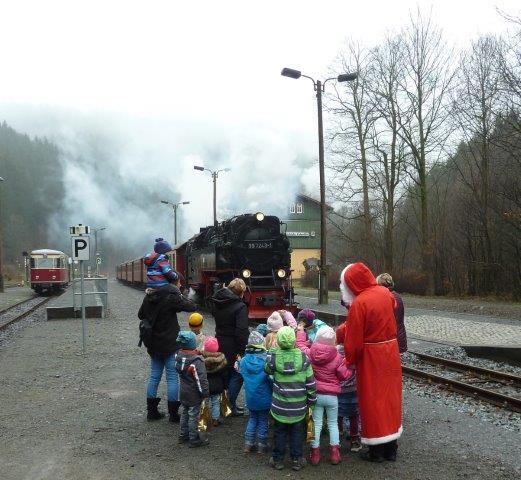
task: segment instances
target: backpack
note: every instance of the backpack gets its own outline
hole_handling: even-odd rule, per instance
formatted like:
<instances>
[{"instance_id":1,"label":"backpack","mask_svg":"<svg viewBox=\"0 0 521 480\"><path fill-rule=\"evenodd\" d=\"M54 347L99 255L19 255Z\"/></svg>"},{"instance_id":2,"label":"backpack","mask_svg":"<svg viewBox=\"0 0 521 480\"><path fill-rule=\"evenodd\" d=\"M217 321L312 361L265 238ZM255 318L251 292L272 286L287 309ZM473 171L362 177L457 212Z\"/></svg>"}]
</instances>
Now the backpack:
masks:
<instances>
[{"instance_id":1,"label":"backpack","mask_svg":"<svg viewBox=\"0 0 521 480\"><path fill-rule=\"evenodd\" d=\"M150 318L147 318L140 320L139 327L139 338L138 347L141 347L143 343L146 347L150 347L155 323L163 306L166 302L168 298L168 294L165 299L159 303L157 307L154 310Z\"/></svg>"}]
</instances>

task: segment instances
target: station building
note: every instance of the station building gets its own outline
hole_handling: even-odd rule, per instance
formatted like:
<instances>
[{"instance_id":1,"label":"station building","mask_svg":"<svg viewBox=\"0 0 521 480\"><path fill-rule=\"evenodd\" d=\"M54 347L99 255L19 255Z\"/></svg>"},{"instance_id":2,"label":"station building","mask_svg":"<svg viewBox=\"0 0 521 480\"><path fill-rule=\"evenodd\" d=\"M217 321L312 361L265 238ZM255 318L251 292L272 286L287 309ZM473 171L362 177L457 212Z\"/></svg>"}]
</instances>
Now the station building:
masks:
<instances>
[{"instance_id":1,"label":"station building","mask_svg":"<svg viewBox=\"0 0 521 480\"><path fill-rule=\"evenodd\" d=\"M298 194L294 200L288 205L286 218L281 219L287 226L286 234L288 237L292 249L291 260L291 264L293 271L293 278L300 278L305 274L305 269L303 264L304 260L311 258L320 259L320 202L312 198L302 194Z\"/></svg>"}]
</instances>

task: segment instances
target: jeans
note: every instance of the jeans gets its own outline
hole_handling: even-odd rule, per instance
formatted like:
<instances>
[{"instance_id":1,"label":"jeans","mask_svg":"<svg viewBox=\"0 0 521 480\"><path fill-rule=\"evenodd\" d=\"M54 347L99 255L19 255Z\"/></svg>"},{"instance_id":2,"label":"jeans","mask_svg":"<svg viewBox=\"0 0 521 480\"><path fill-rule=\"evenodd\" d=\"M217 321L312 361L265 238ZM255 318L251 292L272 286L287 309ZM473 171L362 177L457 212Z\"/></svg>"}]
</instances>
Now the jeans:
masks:
<instances>
[{"instance_id":1,"label":"jeans","mask_svg":"<svg viewBox=\"0 0 521 480\"><path fill-rule=\"evenodd\" d=\"M237 409L237 398L239 394L243 384L243 379L242 375L235 370L233 366L226 366L225 369L225 384L229 399L233 410Z\"/></svg>"},{"instance_id":2,"label":"jeans","mask_svg":"<svg viewBox=\"0 0 521 480\"><path fill-rule=\"evenodd\" d=\"M320 446L320 437L322 429L324 411L326 414L330 440L330 445L340 445L338 422L338 397L335 395L329 395L317 394L317 401L313 410L313 418L315 426L315 437L311 444L312 449Z\"/></svg>"},{"instance_id":3,"label":"jeans","mask_svg":"<svg viewBox=\"0 0 521 480\"><path fill-rule=\"evenodd\" d=\"M198 426L198 422L200 414L201 404L194 405L196 406L191 406L181 405L180 428L180 437L187 438L191 441L196 441L199 437Z\"/></svg>"},{"instance_id":4,"label":"jeans","mask_svg":"<svg viewBox=\"0 0 521 480\"><path fill-rule=\"evenodd\" d=\"M168 401L174 402L179 400L179 377L177 372L175 369L175 355L173 354L166 357L159 357L151 356L151 370L146 393L148 398L156 398L158 389L164 369L166 373L167 393Z\"/></svg>"},{"instance_id":5,"label":"jeans","mask_svg":"<svg viewBox=\"0 0 521 480\"><path fill-rule=\"evenodd\" d=\"M255 444L256 439L259 444L266 445L268 437L268 420L269 410L249 410L250 414L245 433L245 443L249 445Z\"/></svg>"},{"instance_id":6,"label":"jeans","mask_svg":"<svg viewBox=\"0 0 521 480\"><path fill-rule=\"evenodd\" d=\"M212 420L216 420L220 418L220 413L221 397L220 393L215 395L211 395L208 400L211 412Z\"/></svg>"},{"instance_id":7,"label":"jeans","mask_svg":"<svg viewBox=\"0 0 521 480\"><path fill-rule=\"evenodd\" d=\"M292 460L302 458L303 454L304 434L304 420L291 424L286 424L275 420L274 425L274 443L272 455L275 462L281 462L284 460L286 444L286 437L289 433L290 441L290 455Z\"/></svg>"}]
</instances>

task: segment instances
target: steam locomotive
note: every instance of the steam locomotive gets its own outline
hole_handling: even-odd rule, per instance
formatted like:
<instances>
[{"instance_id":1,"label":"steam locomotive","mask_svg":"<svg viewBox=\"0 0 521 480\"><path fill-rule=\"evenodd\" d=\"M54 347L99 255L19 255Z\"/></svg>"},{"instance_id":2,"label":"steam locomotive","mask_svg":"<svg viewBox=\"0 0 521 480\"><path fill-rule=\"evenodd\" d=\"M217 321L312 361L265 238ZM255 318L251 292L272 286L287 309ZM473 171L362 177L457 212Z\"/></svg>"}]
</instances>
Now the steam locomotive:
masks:
<instances>
[{"instance_id":1,"label":"steam locomotive","mask_svg":"<svg viewBox=\"0 0 521 480\"><path fill-rule=\"evenodd\" d=\"M201 228L200 233L175 248L171 253L171 258L174 268L185 277L187 286L195 293L196 300L201 304L207 304L215 292L236 277L243 278L247 286L244 299L249 308L249 316L251 320L264 320L275 310L284 309L296 312L291 276L290 255L291 251L288 238L281 230L281 223L278 217L265 215L259 212L255 214L243 214L222 222L217 225ZM131 283L146 283L146 269L143 264L143 258L118 266L118 278Z\"/></svg>"}]
</instances>

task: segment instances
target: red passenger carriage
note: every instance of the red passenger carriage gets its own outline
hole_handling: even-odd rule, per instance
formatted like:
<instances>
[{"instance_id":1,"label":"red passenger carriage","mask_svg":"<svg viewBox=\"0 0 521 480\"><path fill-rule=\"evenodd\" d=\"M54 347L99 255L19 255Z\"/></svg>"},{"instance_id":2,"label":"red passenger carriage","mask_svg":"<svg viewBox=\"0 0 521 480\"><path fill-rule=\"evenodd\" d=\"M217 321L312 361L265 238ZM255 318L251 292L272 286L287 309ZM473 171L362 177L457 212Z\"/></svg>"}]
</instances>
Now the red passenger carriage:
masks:
<instances>
[{"instance_id":1,"label":"red passenger carriage","mask_svg":"<svg viewBox=\"0 0 521 480\"><path fill-rule=\"evenodd\" d=\"M30 259L30 275L31 287L36 293L41 294L45 292L55 293L61 290L67 286L69 282L69 269L68 256L60 251L47 249L33 250L29 255Z\"/></svg>"}]
</instances>

